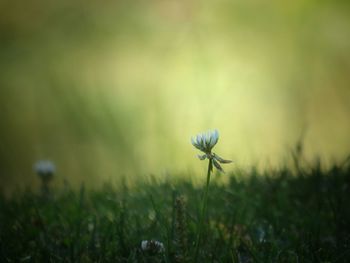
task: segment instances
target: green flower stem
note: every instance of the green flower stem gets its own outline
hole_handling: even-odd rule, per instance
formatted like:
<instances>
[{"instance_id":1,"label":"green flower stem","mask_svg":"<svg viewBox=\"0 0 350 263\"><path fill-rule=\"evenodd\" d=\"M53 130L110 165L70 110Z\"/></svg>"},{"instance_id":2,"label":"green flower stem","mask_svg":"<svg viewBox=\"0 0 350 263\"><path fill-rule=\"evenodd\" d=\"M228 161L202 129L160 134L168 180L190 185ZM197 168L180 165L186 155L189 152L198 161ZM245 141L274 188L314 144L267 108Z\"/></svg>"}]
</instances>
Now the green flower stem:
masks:
<instances>
[{"instance_id":1,"label":"green flower stem","mask_svg":"<svg viewBox=\"0 0 350 263\"><path fill-rule=\"evenodd\" d=\"M199 224L197 236L195 251L195 258L194 262L198 262L199 247L201 240L202 233L204 220L205 218L207 208L208 194L210 179L211 172L213 167L212 159L209 159L208 167L207 176L206 186L203 199L202 202L202 207L201 211Z\"/></svg>"}]
</instances>

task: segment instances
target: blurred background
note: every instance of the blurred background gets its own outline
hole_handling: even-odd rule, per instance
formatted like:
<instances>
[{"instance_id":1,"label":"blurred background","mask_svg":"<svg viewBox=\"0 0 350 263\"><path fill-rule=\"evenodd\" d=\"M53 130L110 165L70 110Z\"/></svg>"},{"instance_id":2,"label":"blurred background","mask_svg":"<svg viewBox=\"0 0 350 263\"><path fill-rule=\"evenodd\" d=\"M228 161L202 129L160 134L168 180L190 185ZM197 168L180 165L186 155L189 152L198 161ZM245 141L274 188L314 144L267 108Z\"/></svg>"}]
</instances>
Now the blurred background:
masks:
<instances>
[{"instance_id":1,"label":"blurred background","mask_svg":"<svg viewBox=\"0 0 350 263\"><path fill-rule=\"evenodd\" d=\"M60 183L67 180L73 184L85 183L95 185L124 176L136 178L153 174L159 177L174 175L195 177L204 173L206 164L196 158L197 152L190 143L190 138L199 132L214 128L219 130L221 136L215 150L225 158L234 160L236 164L225 167L228 172L236 167L278 167L288 159L290 150L298 141L303 140L305 158L311 160L317 155L325 162L341 162L350 152L350 86L350 2L343 0L306 0L284 1L232 0L123 0L107 1L0 0L0 163L1 189L5 191L38 185L38 180L32 168L37 159L50 159L55 162Z\"/></svg>"}]
</instances>

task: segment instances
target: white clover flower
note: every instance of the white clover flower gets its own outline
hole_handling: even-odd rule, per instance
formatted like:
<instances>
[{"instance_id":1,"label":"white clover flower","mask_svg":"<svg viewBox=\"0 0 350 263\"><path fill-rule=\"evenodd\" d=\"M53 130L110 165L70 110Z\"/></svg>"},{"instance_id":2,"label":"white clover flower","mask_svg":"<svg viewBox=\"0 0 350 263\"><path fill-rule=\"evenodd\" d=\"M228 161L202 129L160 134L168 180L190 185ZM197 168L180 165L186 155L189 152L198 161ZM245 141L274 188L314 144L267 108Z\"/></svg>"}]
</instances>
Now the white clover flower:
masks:
<instances>
[{"instance_id":1,"label":"white clover flower","mask_svg":"<svg viewBox=\"0 0 350 263\"><path fill-rule=\"evenodd\" d=\"M162 242L154 240L143 240L141 243L141 249L146 252L157 253L163 253L165 251L164 244Z\"/></svg>"},{"instance_id":2,"label":"white clover flower","mask_svg":"<svg viewBox=\"0 0 350 263\"><path fill-rule=\"evenodd\" d=\"M206 131L208 132L198 134L195 139L192 136L191 140L192 144L198 149L207 154L211 152L212 149L216 144L218 142L219 134L217 130L212 130L214 131Z\"/></svg>"},{"instance_id":3,"label":"white clover flower","mask_svg":"<svg viewBox=\"0 0 350 263\"><path fill-rule=\"evenodd\" d=\"M41 160L37 162L36 162L34 166L34 169L39 176L44 180L50 180L56 170L56 168L53 162L48 160Z\"/></svg>"},{"instance_id":4,"label":"white clover flower","mask_svg":"<svg viewBox=\"0 0 350 263\"><path fill-rule=\"evenodd\" d=\"M54 173L56 168L55 169L55 165L51 161L47 160L41 160L37 162L34 167L37 173Z\"/></svg>"},{"instance_id":5,"label":"white clover flower","mask_svg":"<svg viewBox=\"0 0 350 263\"><path fill-rule=\"evenodd\" d=\"M219 134L217 130L213 130L209 130L209 131L198 134L195 138L191 138L192 145L196 148L205 153L204 155L198 155L199 160L204 160L207 158L212 161L214 165L219 171L224 172L224 171L219 163L230 163L233 161L223 159L223 158L212 152L213 147L217 144L219 138Z\"/></svg>"}]
</instances>

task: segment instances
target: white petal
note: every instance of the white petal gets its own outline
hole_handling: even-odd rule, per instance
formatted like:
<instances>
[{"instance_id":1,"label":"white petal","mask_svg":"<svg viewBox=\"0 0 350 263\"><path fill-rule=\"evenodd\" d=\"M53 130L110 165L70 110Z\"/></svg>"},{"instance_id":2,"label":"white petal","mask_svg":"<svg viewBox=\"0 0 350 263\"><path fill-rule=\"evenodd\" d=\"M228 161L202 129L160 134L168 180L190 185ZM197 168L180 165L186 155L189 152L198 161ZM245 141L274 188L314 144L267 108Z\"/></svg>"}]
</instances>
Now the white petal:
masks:
<instances>
[{"instance_id":1,"label":"white petal","mask_svg":"<svg viewBox=\"0 0 350 263\"><path fill-rule=\"evenodd\" d=\"M197 144L200 145L202 144L202 139L201 134L198 134L196 138L197 140Z\"/></svg>"},{"instance_id":2,"label":"white petal","mask_svg":"<svg viewBox=\"0 0 350 263\"><path fill-rule=\"evenodd\" d=\"M219 134L217 130L214 130L213 135L212 145L213 143L212 147L213 146L218 142Z\"/></svg>"},{"instance_id":3,"label":"white petal","mask_svg":"<svg viewBox=\"0 0 350 263\"><path fill-rule=\"evenodd\" d=\"M196 146L197 143L195 141L193 137L191 137L191 142L193 146Z\"/></svg>"},{"instance_id":4,"label":"white petal","mask_svg":"<svg viewBox=\"0 0 350 263\"><path fill-rule=\"evenodd\" d=\"M209 139L208 134L204 134L204 138L203 143L206 149L208 146L208 142L210 138Z\"/></svg>"},{"instance_id":5,"label":"white petal","mask_svg":"<svg viewBox=\"0 0 350 263\"><path fill-rule=\"evenodd\" d=\"M210 148L211 148L212 136L211 132L208 132L206 135L206 146Z\"/></svg>"}]
</instances>

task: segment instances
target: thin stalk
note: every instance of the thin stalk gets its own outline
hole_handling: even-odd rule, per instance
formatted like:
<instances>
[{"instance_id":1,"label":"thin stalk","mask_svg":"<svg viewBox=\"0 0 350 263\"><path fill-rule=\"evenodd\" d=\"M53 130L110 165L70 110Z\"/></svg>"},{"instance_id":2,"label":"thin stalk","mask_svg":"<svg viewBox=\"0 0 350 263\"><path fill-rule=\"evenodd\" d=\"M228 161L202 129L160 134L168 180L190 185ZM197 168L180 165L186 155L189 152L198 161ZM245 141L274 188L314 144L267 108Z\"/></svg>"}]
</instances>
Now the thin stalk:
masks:
<instances>
[{"instance_id":1,"label":"thin stalk","mask_svg":"<svg viewBox=\"0 0 350 263\"><path fill-rule=\"evenodd\" d=\"M202 201L202 205L198 230L196 243L195 252L195 258L194 262L197 262L198 260L199 247L201 239L203 227L204 219L206 214L207 206L208 194L210 179L210 177L212 169L212 159L209 159L208 167L207 176L206 186L203 199Z\"/></svg>"}]
</instances>

